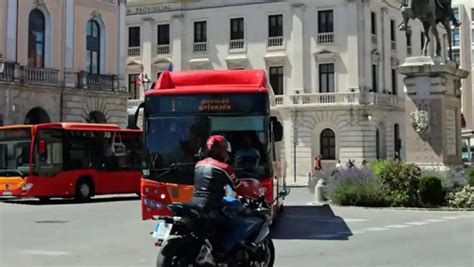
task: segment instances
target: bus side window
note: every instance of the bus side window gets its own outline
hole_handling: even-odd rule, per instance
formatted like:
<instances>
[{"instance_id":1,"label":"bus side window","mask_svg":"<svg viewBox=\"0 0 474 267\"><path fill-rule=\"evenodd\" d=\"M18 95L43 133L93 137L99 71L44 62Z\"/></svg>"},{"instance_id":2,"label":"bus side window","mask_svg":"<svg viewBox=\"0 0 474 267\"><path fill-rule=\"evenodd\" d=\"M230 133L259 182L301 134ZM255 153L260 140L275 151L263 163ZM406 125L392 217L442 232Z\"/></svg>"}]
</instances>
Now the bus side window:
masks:
<instances>
[{"instance_id":1,"label":"bus side window","mask_svg":"<svg viewBox=\"0 0 474 267\"><path fill-rule=\"evenodd\" d=\"M36 150L38 162L38 166L40 173L48 174L53 175L63 169L63 144L62 131L54 130L45 130L39 133L39 140L36 145Z\"/></svg>"}]
</instances>

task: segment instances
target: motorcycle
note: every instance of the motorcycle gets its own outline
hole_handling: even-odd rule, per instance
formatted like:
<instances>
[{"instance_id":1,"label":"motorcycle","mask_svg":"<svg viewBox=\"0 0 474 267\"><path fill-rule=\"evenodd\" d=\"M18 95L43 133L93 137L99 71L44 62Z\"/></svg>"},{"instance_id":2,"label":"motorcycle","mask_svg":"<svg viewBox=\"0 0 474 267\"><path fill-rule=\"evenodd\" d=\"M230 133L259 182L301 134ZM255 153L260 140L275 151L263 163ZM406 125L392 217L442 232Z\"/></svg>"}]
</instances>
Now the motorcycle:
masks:
<instances>
[{"instance_id":1,"label":"motorcycle","mask_svg":"<svg viewBox=\"0 0 474 267\"><path fill-rule=\"evenodd\" d=\"M275 255L273 242L270 236L270 225L272 220L269 203L264 200L265 191L257 179L241 179L240 185L236 190L240 198L233 196L224 197L224 214L236 219L236 223L231 219L233 225L225 234L223 242L227 242L227 246L233 248L224 252L216 248L220 245L211 241L216 230L212 228L199 208L190 204L173 204L167 205L174 217L159 217L151 236L158 241L154 244L159 248L156 267L201 266L234 266L267 267L273 266Z\"/></svg>"}]
</instances>

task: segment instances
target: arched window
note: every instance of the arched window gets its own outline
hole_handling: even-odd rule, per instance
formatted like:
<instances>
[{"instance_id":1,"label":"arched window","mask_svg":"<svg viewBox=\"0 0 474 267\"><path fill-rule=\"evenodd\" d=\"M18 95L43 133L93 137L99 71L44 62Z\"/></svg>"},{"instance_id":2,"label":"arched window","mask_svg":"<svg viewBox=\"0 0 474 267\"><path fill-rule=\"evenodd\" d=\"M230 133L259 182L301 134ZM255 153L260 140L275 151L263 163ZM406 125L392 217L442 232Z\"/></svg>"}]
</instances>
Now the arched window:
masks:
<instances>
[{"instance_id":1,"label":"arched window","mask_svg":"<svg viewBox=\"0 0 474 267\"><path fill-rule=\"evenodd\" d=\"M50 123L51 121L50 117L47 112L43 109L39 107L35 107L29 111L25 117L24 124L31 124L33 125L43 123Z\"/></svg>"},{"instance_id":2,"label":"arched window","mask_svg":"<svg viewBox=\"0 0 474 267\"><path fill-rule=\"evenodd\" d=\"M100 34L101 34L99 25L97 21L93 20L89 20L87 24L87 29L86 52L86 71L93 74L100 74Z\"/></svg>"},{"instance_id":3,"label":"arched window","mask_svg":"<svg viewBox=\"0 0 474 267\"><path fill-rule=\"evenodd\" d=\"M42 11L38 9L34 9L30 12L29 19L28 42L28 66L38 68L44 68L45 62L45 17Z\"/></svg>"},{"instance_id":4,"label":"arched window","mask_svg":"<svg viewBox=\"0 0 474 267\"><path fill-rule=\"evenodd\" d=\"M336 142L335 133L330 129L324 129L321 133L320 137L320 141L321 153L323 157L323 159L328 160L335 160L336 158Z\"/></svg>"},{"instance_id":5,"label":"arched window","mask_svg":"<svg viewBox=\"0 0 474 267\"><path fill-rule=\"evenodd\" d=\"M107 120L105 116L102 112L98 111L92 111L91 113L90 111L88 118L85 120L89 123L107 123Z\"/></svg>"}]
</instances>

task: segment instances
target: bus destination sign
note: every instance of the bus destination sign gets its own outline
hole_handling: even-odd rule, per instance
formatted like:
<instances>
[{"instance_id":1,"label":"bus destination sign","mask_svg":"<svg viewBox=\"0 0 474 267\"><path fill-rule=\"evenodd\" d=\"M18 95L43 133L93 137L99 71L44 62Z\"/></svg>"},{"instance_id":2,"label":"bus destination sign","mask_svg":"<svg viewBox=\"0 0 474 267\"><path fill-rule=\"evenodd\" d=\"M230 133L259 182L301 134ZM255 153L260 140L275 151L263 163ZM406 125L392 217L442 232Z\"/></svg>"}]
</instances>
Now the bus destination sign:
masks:
<instances>
[{"instance_id":1,"label":"bus destination sign","mask_svg":"<svg viewBox=\"0 0 474 267\"><path fill-rule=\"evenodd\" d=\"M19 139L30 138L31 134L31 129L29 128L20 128L16 129L10 129L0 130L0 140L11 139Z\"/></svg>"},{"instance_id":2,"label":"bus destination sign","mask_svg":"<svg viewBox=\"0 0 474 267\"><path fill-rule=\"evenodd\" d=\"M151 114L165 114L188 113L194 114L199 113L252 113L261 114L269 112L269 100L267 94L253 93L246 94L213 94L177 95L170 95L148 96L146 100L146 110Z\"/></svg>"},{"instance_id":3,"label":"bus destination sign","mask_svg":"<svg viewBox=\"0 0 474 267\"><path fill-rule=\"evenodd\" d=\"M219 98L215 99L202 99L200 103L199 110L200 112L215 111L231 111L232 107L231 102L229 98Z\"/></svg>"}]
</instances>

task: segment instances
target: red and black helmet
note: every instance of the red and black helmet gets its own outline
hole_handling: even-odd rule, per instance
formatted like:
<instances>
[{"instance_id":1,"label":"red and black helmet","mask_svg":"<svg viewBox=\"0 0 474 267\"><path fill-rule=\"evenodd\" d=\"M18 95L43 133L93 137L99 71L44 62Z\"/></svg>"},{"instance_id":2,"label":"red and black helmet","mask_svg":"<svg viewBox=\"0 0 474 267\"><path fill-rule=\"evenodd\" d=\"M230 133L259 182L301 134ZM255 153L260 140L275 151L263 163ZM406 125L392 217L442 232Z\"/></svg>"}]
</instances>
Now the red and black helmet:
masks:
<instances>
[{"instance_id":1,"label":"red and black helmet","mask_svg":"<svg viewBox=\"0 0 474 267\"><path fill-rule=\"evenodd\" d=\"M212 135L207 139L206 146L208 153L209 156L216 159L217 160L222 161L226 161L225 152L231 153L231 147L230 143L226 140L226 138L220 135Z\"/></svg>"}]
</instances>

